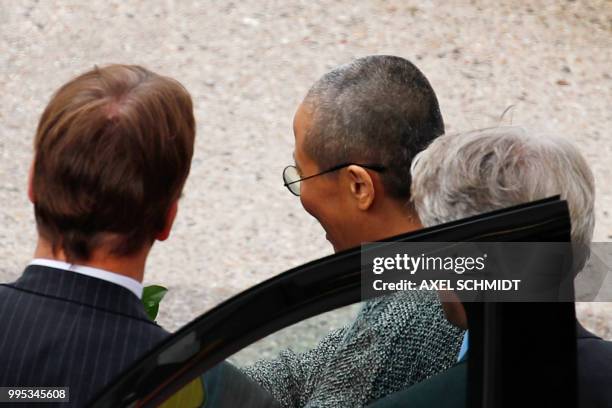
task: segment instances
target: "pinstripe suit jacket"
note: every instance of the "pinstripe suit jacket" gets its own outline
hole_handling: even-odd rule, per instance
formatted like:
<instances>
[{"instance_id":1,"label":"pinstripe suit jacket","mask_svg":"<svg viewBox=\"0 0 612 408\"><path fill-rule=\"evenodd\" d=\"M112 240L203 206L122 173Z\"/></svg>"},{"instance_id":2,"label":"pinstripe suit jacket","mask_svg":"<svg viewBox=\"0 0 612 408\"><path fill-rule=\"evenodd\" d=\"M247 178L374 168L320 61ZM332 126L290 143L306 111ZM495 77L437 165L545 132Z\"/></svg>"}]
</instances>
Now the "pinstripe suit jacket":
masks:
<instances>
[{"instance_id":1,"label":"pinstripe suit jacket","mask_svg":"<svg viewBox=\"0 0 612 408\"><path fill-rule=\"evenodd\" d=\"M166 337L168 333L149 319L139 299L127 289L106 281L64 270L34 265L30 265L15 283L0 285L0 386L70 386L70 404L60 404L61 407L81 407L123 370Z\"/></svg>"}]
</instances>

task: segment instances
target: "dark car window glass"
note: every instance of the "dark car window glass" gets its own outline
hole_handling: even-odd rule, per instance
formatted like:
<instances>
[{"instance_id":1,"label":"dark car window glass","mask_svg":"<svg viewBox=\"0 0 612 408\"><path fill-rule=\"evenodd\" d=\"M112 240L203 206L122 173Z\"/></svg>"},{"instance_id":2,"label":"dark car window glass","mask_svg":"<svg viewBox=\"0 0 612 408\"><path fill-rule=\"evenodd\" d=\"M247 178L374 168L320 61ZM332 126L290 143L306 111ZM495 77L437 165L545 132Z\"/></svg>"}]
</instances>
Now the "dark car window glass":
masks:
<instances>
[{"instance_id":1,"label":"dark car window glass","mask_svg":"<svg viewBox=\"0 0 612 408\"><path fill-rule=\"evenodd\" d=\"M281 351L289 349L296 353L303 353L315 347L323 337L327 335L334 330L340 329L351 322L356 315L361 303L344 307L304 320L289 327L272 334L241 350L229 358L228 361L239 367L249 366L263 359L271 359L276 358Z\"/></svg>"},{"instance_id":2,"label":"dark car window glass","mask_svg":"<svg viewBox=\"0 0 612 408\"><path fill-rule=\"evenodd\" d=\"M354 319L363 303L358 303L330 311L304 320L270 335L248 346L226 359L236 370L227 367L222 370L216 367L201 374L162 403L159 407L168 408L179 408L213 407L215 408L232 407L249 402L248 393L252 392L253 407L263 407L260 401L261 394L265 394L263 398L268 396L267 392L262 390L254 383L246 382L241 389L240 395L236 395L235 384L228 388L224 381L234 382L243 380L250 381L250 377L238 378L243 375L241 368L254 369L258 362L277 359L281 352L289 350L296 354L304 353L315 348L323 338L331 333L349 325ZM217 375L216 371L221 371L223 374Z\"/></svg>"}]
</instances>

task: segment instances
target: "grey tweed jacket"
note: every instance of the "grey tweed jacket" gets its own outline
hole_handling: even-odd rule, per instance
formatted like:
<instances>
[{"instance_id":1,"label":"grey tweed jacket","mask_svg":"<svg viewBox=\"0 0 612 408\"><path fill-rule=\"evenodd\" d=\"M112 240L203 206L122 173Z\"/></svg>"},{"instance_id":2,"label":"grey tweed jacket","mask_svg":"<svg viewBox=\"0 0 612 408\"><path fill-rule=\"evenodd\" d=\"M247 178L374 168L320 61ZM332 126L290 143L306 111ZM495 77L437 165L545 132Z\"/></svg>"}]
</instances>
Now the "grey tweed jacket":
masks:
<instances>
[{"instance_id":1,"label":"grey tweed jacket","mask_svg":"<svg viewBox=\"0 0 612 408\"><path fill-rule=\"evenodd\" d=\"M243 370L278 400L284 408L361 407L370 402L419 382L448 368L455 363L463 335L463 331L451 325L445 318L439 301L433 292L405 291L378 298L365 302L357 317L350 325L330 333L312 350L299 354L286 349L274 360L260 361Z\"/></svg>"}]
</instances>

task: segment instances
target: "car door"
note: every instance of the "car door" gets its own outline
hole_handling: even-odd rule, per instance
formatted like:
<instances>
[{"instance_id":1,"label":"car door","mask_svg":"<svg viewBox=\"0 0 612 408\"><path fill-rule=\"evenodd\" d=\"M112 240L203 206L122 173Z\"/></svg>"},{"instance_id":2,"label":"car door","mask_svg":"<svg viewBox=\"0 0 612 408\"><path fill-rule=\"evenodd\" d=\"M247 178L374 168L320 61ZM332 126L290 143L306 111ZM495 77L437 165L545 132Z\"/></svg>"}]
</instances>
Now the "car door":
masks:
<instances>
[{"instance_id":1,"label":"car door","mask_svg":"<svg viewBox=\"0 0 612 408\"><path fill-rule=\"evenodd\" d=\"M301 265L255 286L222 303L185 326L127 370L91 402L92 407L104 407L203 406L230 406L211 402L210 389L214 384L207 383L207 377L216 370L223 370L223 362L254 343L295 324L329 312L361 302L361 248L354 248ZM569 238L570 222L566 203L556 197L464 219L391 238L378 244L385 245L395 242L523 241L565 241ZM479 351L470 366L468 396L473 406L484 407L507 391L500 380L508 366L491 364L498 353L503 353L507 344L498 341L500 334L491 315L504 320L503 312L487 307L489 319L477 318L474 324L473 345ZM230 372L230 376L235 375L243 393L248 393L252 385L247 382L241 383L240 373ZM272 404L263 394L261 401Z\"/></svg>"}]
</instances>

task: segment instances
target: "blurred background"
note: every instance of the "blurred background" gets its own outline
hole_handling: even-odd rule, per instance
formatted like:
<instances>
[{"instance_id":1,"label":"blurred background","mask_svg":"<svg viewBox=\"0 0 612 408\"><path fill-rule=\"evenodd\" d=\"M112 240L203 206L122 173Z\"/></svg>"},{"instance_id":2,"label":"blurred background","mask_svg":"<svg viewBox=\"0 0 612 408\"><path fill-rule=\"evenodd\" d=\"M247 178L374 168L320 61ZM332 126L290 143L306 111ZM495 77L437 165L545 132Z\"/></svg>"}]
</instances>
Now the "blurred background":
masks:
<instances>
[{"instance_id":1,"label":"blurred background","mask_svg":"<svg viewBox=\"0 0 612 408\"><path fill-rule=\"evenodd\" d=\"M572 140L591 163L597 189L595 241L612 241L612 106L612 3L608 0L572 1L340 1L295 0L207 1L68 1L0 0L0 258L0 282L14 281L31 258L35 241L34 215L26 194L27 171L32 157L32 143L37 121L53 91L72 77L99 64L135 63L180 80L193 95L198 131L194 161L171 239L155 246L147 267L145 284L162 284L170 289L160 308L159 323L171 332L237 292L292 267L333 252L320 227L282 185L281 171L293 158L292 116L311 84L332 67L369 54L395 54L411 60L424 72L437 92L448 133L512 123L540 132L559 134ZM588 328L612 340L612 304L603 303L578 304L579 316ZM324 319L318 325L322 334L333 324Z\"/></svg>"}]
</instances>

